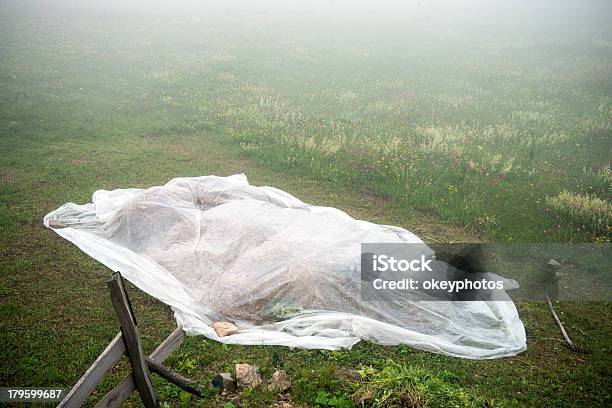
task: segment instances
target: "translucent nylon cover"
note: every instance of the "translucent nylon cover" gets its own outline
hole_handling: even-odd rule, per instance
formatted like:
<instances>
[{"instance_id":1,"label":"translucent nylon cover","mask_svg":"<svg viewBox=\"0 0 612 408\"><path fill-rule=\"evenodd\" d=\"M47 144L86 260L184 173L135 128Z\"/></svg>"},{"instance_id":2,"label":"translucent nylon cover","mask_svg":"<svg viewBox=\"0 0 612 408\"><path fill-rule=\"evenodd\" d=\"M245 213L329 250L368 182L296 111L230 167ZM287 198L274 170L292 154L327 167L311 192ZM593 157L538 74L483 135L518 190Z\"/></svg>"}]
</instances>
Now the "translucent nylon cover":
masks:
<instances>
[{"instance_id":1,"label":"translucent nylon cover","mask_svg":"<svg viewBox=\"0 0 612 408\"><path fill-rule=\"evenodd\" d=\"M173 179L165 185L143 189L98 190L93 194L92 203L81 205L67 203L44 217L44 224L114 271L119 271L136 286L172 307L178 323L189 334L200 334L224 343L259 345L277 345L321 349L335 349L350 347L362 339L386 345L407 344L419 349L453 356L480 359L514 355L526 349L525 330L512 301L428 302L390 294L387 302L364 302L360 295L360 243L423 243L418 237L405 229L356 220L338 209L309 205L277 188L251 186L243 174L227 177L209 176ZM217 321L233 321L240 330L235 335L219 337L210 325Z\"/></svg>"}]
</instances>

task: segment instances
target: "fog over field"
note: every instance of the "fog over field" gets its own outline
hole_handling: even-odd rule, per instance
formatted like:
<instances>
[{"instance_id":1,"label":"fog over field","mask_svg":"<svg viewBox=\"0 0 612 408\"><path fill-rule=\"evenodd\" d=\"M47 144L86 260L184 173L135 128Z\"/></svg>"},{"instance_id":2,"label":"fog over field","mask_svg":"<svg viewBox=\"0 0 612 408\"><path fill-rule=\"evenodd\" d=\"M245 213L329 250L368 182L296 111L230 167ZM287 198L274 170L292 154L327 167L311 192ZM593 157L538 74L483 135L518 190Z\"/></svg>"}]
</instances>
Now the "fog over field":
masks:
<instances>
[{"instance_id":1,"label":"fog over field","mask_svg":"<svg viewBox=\"0 0 612 408\"><path fill-rule=\"evenodd\" d=\"M377 2L329 1L301 2L63 2L2 2L1 67L4 124L18 123L14 130L21 133L33 124L25 117L45 117L50 128L67 120L73 138L102 133L125 134L193 133L206 128L226 143L242 146L243 152L276 168L291 169L341 186L356 185L405 205L435 214L450 222L466 225L485 237L502 241L607 241L610 236L610 140L612 108L612 3L605 1L464 1ZM44 110L27 109L35 100Z\"/></svg>"},{"instance_id":2,"label":"fog over field","mask_svg":"<svg viewBox=\"0 0 612 408\"><path fill-rule=\"evenodd\" d=\"M322 1L66 1L0 0L0 312L2 316L0 386L72 386L117 333L118 325L106 291L110 270L43 226L43 217L64 203L91 203L94 191L159 186L176 177L245 173L252 185L274 186L308 203L341 209L356 219L408 228L432 247L450 242L474 242L532 249L541 259L549 242L560 254L535 261L520 253L525 269L508 265L527 278L553 270L559 292L587 294L588 299L609 299L610 273L604 254L612 237L612 0ZM235 346L190 336L165 364L205 385L220 372L233 372L236 363L258 364L265 381L281 366L292 379L291 406L341 407L360 406L422 406L435 407L610 406L610 306L608 302L554 302L574 343L589 346L591 355L567 350L545 302L514 300L527 332L527 350L514 357L478 362L422 352L407 346L384 346L364 341L344 351L295 350L274 346ZM162 407L288 407L266 384L240 393L193 398L158 377L153 378ZM129 286L146 353L151 351L177 326L168 306ZM94 404L129 372L125 361L114 368L90 398ZM129 403L139 407L139 397L134 393Z\"/></svg>"}]
</instances>

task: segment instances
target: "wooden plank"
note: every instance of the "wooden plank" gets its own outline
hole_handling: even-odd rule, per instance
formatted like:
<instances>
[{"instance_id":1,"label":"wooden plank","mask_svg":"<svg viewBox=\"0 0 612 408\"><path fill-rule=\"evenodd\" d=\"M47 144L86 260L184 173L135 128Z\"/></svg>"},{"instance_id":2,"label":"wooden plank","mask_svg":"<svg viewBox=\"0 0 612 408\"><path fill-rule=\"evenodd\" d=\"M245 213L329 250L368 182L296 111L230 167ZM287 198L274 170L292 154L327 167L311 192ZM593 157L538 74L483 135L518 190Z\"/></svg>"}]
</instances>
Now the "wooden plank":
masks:
<instances>
[{"instance_id":1,"label":"wooden plank","mask_svg":"<svg viewBox=\"0 0 612 408\"><path fill-rule=\"evenodd\" d=\"M94 390L102 378L119 360L126 351L125 345L120 331L93 363L59 404L58 407L65 408L71 408L80 407Z\"/></svg>"},{"instance_id":2,"label":"wooden plank","mask_svg":"<svg viewBox=\"0 0 612 408\"><path fill-rule=\"evenodd\" d=\"M170 382L176 385L180 388L188 392L197 396L202 396L202 391L194 381L183 376L166 367L162 364L151 359L152 358L147 358L146 360L148 367L150 371L155 373Z\"/></svg>"},{"instance_id":3,"label":"wooden plank","mask_svg":"<svg viewBox=\"0 0 612 408\"><path fill-rule=\"evenodd\" d=\"M94 408L114 408L118 407L126 401L130 396L136 388L132 375L130 374L125 377L110 391L99 401L95 404Z\"/></svg>"},{"instance_id":4,"label":"wooden plank","mask_svg":"<svg viewBox=\"0 0 612 408\"><path fill-rule=\"evenodd\" d=\"M131 394L135 389L135 385L132 376L130 375L124 377L120 383L111 390L96 404L94 408L115 408L119 406L128 399ZM184 336L182 328L178 327L151 353L150 358L158 362L163 363L174 350L180 346L184 339Z\"/></svg>"},{"instance_id":5,"label":"wooden plank","mask_svg":"<svg viewBox=\"0 0 612 408\"><path fill-rule=\"evenodd\" d=\"M128 301L127 295L121 274L116 272L108 283L111 293L111 300L120 323L124 341L130 361L135 385L139 393L144 406L147 408L158 408L158 403L140 342L139 332Z\"/></svg>"},{"instance_id":6,"label":"wooden plank","mask_svg":"<svg viewBox=\"0 0 612 408\"><path fill-rule=\"evenodd\" d=\"M170 355L173 351L181 345L184 339L184 333L181 327L177 327L151 354L149 357L154 360L158 362L163 363Z\"/></svg>"}]
</instances>

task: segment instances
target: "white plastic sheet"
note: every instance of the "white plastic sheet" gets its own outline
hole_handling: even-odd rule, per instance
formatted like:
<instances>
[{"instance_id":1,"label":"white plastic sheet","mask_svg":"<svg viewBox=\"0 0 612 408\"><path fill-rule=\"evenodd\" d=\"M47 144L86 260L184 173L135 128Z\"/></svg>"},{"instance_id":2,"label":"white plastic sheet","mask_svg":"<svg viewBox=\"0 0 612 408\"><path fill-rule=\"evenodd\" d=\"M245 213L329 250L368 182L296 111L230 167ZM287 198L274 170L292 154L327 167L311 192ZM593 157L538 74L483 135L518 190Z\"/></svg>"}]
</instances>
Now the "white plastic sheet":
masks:
<instances>
[{"instance_id":1,"label":"white plastic sheet","mask_svg":"<svg viewBox=\"0 0 612 408\"><path fill-rule=\"evenodd\" d=\"M402 228L379 225L354 219L338 209L308 205L289 194L276 188L251 186L243 174L227 177L210 176L174 179L163 186L140 189L98 190L93 195L92 203L81 205L67 203L44 217L44 224L114 271L119 271L136 286L172 307L178 323L186 332L233 344L272 345L326 349L350 347L362 339L386 345L407 344L419 349L455 356L481 359L514 355L526 349L525 329L512 302L422 302L403 298L370 304L361 301L359 294L360 243L365 242L422 242L417 236ZM232 321L240 328L237 334L219 338L211 326L214 321Z\"/></svg>"}]
</instances>

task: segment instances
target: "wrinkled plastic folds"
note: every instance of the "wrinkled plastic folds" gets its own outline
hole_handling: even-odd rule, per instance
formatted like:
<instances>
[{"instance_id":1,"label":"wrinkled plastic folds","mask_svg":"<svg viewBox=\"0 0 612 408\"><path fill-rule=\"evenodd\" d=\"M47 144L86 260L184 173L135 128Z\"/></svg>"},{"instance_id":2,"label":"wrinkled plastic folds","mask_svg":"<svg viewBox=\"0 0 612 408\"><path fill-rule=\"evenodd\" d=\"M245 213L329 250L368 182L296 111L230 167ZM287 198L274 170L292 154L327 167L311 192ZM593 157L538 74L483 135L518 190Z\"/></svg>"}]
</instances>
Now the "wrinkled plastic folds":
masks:
<instances>
[{"instance_id":1,"label":"wrinkled plastic folds","mask_svg":"<svg viewBox=\"0 0 612 408\"><path fill-rule=\"evenodd\" d=\"M354 219L339 209L309 205L277 188L251 186L243 174L226 177L209 176L173 179L165 185L143 189L100 190L95 192L91 203L83 205L67 203L44 217L44 224L113 271L118 271L137 287L172 307L178 323L188 334L200 334L224 343L258 345L279 345L315 349L337 349L350 347L362 339L385 345L406 344L422 350L467 358L482 359L514 355L526 349L525 330L512 301L426 302L398 297L385 302L363 303L359 295L360 243L365 242L422 242L417 236L402 228L375 224ZM210 325L217 321L233 321L240 330L235 334L220 338Z\"/></svg>"}]
</instances>

